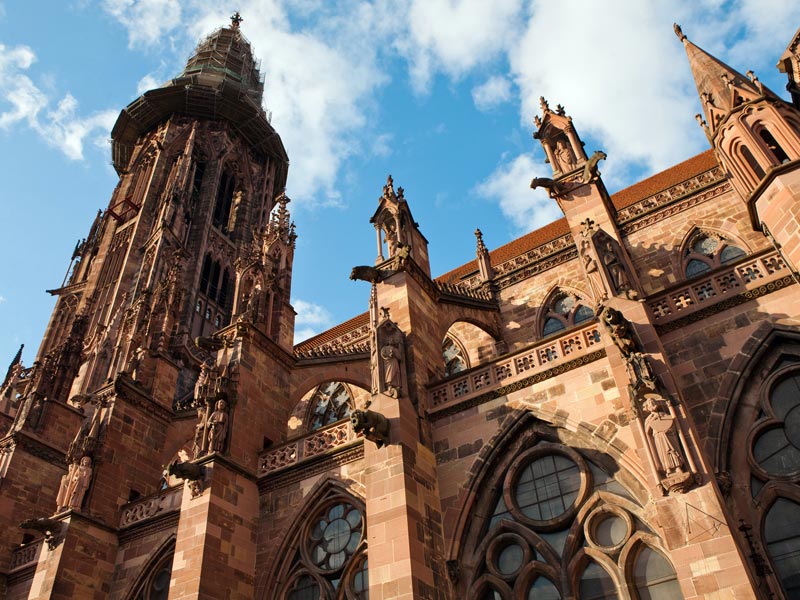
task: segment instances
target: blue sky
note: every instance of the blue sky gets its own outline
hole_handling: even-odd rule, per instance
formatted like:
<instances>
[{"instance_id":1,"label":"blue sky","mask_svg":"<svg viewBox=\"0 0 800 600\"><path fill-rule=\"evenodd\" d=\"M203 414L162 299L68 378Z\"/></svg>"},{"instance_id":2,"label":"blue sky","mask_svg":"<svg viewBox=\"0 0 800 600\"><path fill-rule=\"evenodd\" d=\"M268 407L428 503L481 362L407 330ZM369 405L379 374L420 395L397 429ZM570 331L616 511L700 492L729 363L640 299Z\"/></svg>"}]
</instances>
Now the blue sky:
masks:
<instances>
[{"instance_id":1,"label":"blue sky","mask_svg":"<svg viewBox=\"0 0 800 600\"><path fill-rule=\"evenodd\" d=\"M559 217L556 205L541 191L527 188L532 177L550 175L539 146L531 137L540 94L566 107L589 151L604 149L609 158L601 167L606 185L612 192L708 148L693 116L701 110L683 49L671 29L677 20L691 40L743 72L752 68L763 82L785 98L785 79L774 66L800 23L800 4L793 0L693 1L684 2L508 0L346 0L337 2L321 0L0 0L0 243L5 259L0 265L0 370L24 341L26 365L31 364L55 300L43 290L60 287L75 243L86 234L96 211L105 207L116 183L107 138L119 111L142 92L177 75L199 40L241 10L243 34L252 42L266 78L264 104L287 148L291 162L287 192L299 236L294 267L293 293L299 340L367 309L368 288L347 279L352 265L373 263L376 254L374 230L368 222L388 173L402 187L429 246L434 276L474 258L474 229L479 226L490 249Z\"/></svg>"}]
</instances>

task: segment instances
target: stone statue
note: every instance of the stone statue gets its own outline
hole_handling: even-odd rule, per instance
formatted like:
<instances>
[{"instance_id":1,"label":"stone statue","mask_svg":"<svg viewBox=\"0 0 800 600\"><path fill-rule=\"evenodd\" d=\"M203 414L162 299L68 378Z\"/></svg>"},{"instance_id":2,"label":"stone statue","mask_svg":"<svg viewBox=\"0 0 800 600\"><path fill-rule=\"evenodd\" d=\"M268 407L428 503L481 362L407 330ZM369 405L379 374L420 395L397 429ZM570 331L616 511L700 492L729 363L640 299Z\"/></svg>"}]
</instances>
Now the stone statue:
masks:
<instances>
[{"instance_id":1,"label":"stone statue","mask_svg":"<svg viewBox=\"0 0 800 600\"><path fill-rule=\"evenodd\" d=\"M205 450L204 445L206 434L207 423L206 420L206 406L202 406L197 408L198 421L195 428L195 433L193 443L193 457L197 458L202 455L203 451Z\"/></svg>"},{"instance_id":2,"label":"stone statue","mask_svg":"<svg viewBox=\"0 0 800 600\"><path fill-rule=\"evenodd\" d=\"M389 442L389 438L390 424L386 417L379 413L374 411L356 409L351 415L351 422L354 430L357 434L363 432L365 438L375 443L379 449Z\"/></svg>"},{"instance_id":3,"label":"stone statue","mask_svg":"<svg viewBox=\"0 0 800 600\"><path fill-rule=\"evenodd\" d=\"M74 473L78 466L77 461L69 464L67 473L62 476L58 493L56 499L56 508L57 512L64 510L68 505L68 497L67 493Z\"/></svg>"},{"instance_id":4,"label":"stone statue","mask_svg":"<svg viewBox=\"0 0 800 600\"><path fill-rule=\"evenodd\" d=\"M201 366L200 372L194 390L194 397L196 401L200 401L206 398L210 390L210 386L215 373L215 367L213 362L209 359L204 362Z\"/></svg>"},{"instance_id":5,"label":"stone statue","mask_svg":"<svg viewBox=\"0 0 800 600\"><path fill-rule=\"evenodd\" d=\"M140 368L144 360L146 353L145 349L140 345L138 345L131 355L126 371L132 378L136 379Z\"/></svg>"},{"instance_id":6,"label":"stone statue","mask_svg":"<svg viewBox=\"0 0 800 600\"><path fill-rule=\"evenodd\" d=\"M397 348L391 344L387 344L381 348L380 353L384 366L384 382L386 394L395 398L399 397L401 384L400 369L400 364L397 355Z\"/></svg>"},{"instance_id":7,"label":"stone statue","mask_svg":"<svg viewBox=\"0 0 800 600\"><path fill-rule=\"evenodd\" d=\"M218 400L215 406L215 410L210 416L208 420L208 446L209 452L222 452L224 448L227 435L227 415L225 411L227 406L225 400Z\"/></svg>"},{"instance_id":8,"label":"stone statue","mask_svg":"<svg viewBox=\"0 0 800 600\"><path fill-rule=\"evenodd\" d=\"M589 183L595 180L598 176L597 169L597 165L600 160L604 160L608 157L603 151L595 151L584 166L582 177L582 183Z\"/></svg>"},{"instance_id":9,"label":"stone statue","mask_svg":"<svg viewBox=\"0 0 800 600\"><path fill-rule=\"evenodd\" d=\"M571 148L565 143L564 139L559 139L554 150L554 155L557 161L557 170L563 173L570 171L576 166L576 160Z\"/></svg>"},{"instance_id":10,"label":"stone statue","mask_svg":"<svg viewBox=\"0 0 800 600\"><path fill-rule=\"evenodd\" d=\"M74 470L66 493L67 497L67 506L71 509L80 509L91 481L92 473L92 458L85 456L80 460L80 464Z\"/></svg>"},{"instance_id":11,"label":"stone statue","mask_svg":"<svg viewBox=\"0 0 800 600\"><path fill-rule=\"evenodd\" d=\"M605 267L609 281L615 294L620 294L624 293L629 299L634 299L638 296L636 292L632 287L625 268L619 257L613 244L610 240L607 240L603 246L602 255L602 261Z\"/></svg>"},{"instance_id":12,"label":"stone statue","mask_svg":"<svg viewBox=\"0 0 800 600\"><path fill-rule=\"evenodd\" d=\"M666 400L658 394L646 394L642 406L643 412L648 413L644 424L647 434L651 436L658 461L663 474L668 477L674 474L683 472L685 462L680 447L675 419L664 407Z\"/></svg>"},{"instance_id":13,"label":"stone statue","mask_svg":"<svg viewBox=\"0 0 800 600\"><path fill-rule=\"evenodd\" d=\"M601 313L601 319L608 330L613 340L620 350L623 356L627 358L631 353L639 351L639 345L631 325L619 311L610 307L604 307Z\"/></svg>"},{"instance_id":14,"label":"stone statue","mask_svg":"<svg viewBox=\"0 0 800 600\"><path fill-rule=\"evenodd\" d=\"M587 239L583 239L581 243L579 251L587 277L591 291L596 302L606 298L607 294L601 280L598 265L591 253L591 244Z\"/></svg>"}]
</instances>

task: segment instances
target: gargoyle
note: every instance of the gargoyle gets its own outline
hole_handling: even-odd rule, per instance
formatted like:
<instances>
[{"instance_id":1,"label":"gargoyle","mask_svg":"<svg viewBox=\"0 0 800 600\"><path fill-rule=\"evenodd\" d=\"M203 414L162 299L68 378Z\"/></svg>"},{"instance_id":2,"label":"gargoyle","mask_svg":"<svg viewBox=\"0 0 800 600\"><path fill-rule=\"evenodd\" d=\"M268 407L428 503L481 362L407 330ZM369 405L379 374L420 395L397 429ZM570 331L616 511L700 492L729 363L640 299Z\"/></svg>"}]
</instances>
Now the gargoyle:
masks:
<instances>
[{"instance_id":1,"label":"gargoyle","mask_svg":"<svg viewBox=\"0 0 800 600\"><path fill-rule=\"evenodd\" d=\"M586 163L584 169L581 180L584 183L589 183L597 178L597 165L600 160L604 160L608 157L603 151L595 151Z\"/></svg>"},{"instance_id":2,"label":"gargoyle","mask_svg":"<svg viewBox=\"0 0 800 600\"><path fill-rule=\"evenodd\" d=\"M536 177L531 182L530 187L535 190L539 187L546 188L550 197L554 198L567 190L562 183L554 181L553 179L540 177Z\"/></svg>"},{"instance_id":3,"label":"gargoyle","mask_svg":"<svg viewBox=\"0 0 800 600\"><path fill-rule=\"evenodd\" d=\"M379 269L369 266L357 266L352 269L350 276L350 280L359 280L368 282L374 284L379 283L393 274L393 271L383 269Z\"/></svg>"},{"instance_id":4,"label":"gargoyle","mask_svg":"<svg viewBox=\"0 0 800 600\"><path fill-rule=\"evenodd\" d=\"M56 537L61 531L62 522L56 519L41 517L43 518L28 519L20 523L19 528L37 531L43 534L44 540L52 551L56 545Z\"/></svg>"},{"instance_id":5,"label":"gargoyle","mask_svg":"<svg viewBox=\"0 0 800 600\"><path fill-rule=\"evenodd\" d=\"M184 480L195 481L202 479L205 470L203 466L188 461L186 462L178 462L168 465L168 472L169 474Z\"/></svg>"},{"instance_id":6,"label":"gargoyle","mask_svg":"<svg viewBox=\"0 0 800 600\"><path fill-rule=\"evenodd\" d=\"M389 436L390 424L386 417L376 411L356 409L351 415L351 421L353 429L356 433L363 433L365 438L375 443L378 449L389 443Z\"/></svg>"},{"instance_id":7,"label":"gargoyle","mask_svg":"<svg viewBox=\"0 0 800 600\"><path fill-rule=\"evenodd\" d=\"M220 349L224 346L223 340L217 338L211 337L196 337L194 341L196 347L206 350L211 351L216 351Z\"/></svg>"}]
</instances>

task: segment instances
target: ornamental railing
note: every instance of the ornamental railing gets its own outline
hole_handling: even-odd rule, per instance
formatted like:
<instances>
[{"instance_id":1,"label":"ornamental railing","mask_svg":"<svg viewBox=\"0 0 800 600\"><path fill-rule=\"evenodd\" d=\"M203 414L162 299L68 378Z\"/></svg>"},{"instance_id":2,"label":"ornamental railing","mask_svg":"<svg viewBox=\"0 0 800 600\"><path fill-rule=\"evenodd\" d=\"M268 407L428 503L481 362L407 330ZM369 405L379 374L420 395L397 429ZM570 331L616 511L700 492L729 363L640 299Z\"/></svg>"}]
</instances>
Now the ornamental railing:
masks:
<instances>
[{"instance_id":1,"label":"ornamental railing","mask_svg":"<svg viewBox=\"0 0 800 600\"><path fill-rule=\"evenodd\" d=\"M262 454L259 461L259 475L265 475L324 454L332 450L349 444L355 441L358 437L353 430L349 419L316 430L302 437L298 437Z\"/></svg>"},{"instance_id":2,"label":"ornamental railing","mask_svg":"<svg viewBox=\"0 0 800 600\"><path fill-rule=\"evenodd\" d=\"M124 506L122 509L119 528L127 528L160 515L179 510L182 498L183 486L179 485L174 487L168 488L156 494L139 499Z\"/></svg>"},{"instance_id":3,"label":"ornamental railing","mask_svg":"<svg viewBox=\"0 0 800 600\"><path fill-rule=\"evenodd\" d=\"M600 325L594 320L591 324L579 329L573 329L559 337L552 337L522 351L502 357L492 363L474 368L428 388L428 412L434 413L490 391L495 388L512 384L528 377L562 365L591 353L600 348Z\"/></svg>"},{"instance_id":4,"label":"ornamental railing","mask_svg":"<svg viewBox=\"0 0 800 600\"><path fill-rule=\"evenodd\" d=\"M647 304L656 325L665 324L744 293L753 292L766 285L763 292L773 291L776 283L791 274L777 251L771 251L738 263L730 268L716 270L707 276L692 279L649 298ZM762 293L751 294L754 298Z\"/></svg>"},{"instance_id":5,"label":"ornamental railing","mask_svg":"<svg viewBox=\"0 0 800 600\"><path fill-rule=\"evenodd\" d=\"M40 539L15 548L12 555L11 561L10 570L14 570L21 569L36 563L41 548L43 543L43 539Z\"/></svg>"}]
</instances>

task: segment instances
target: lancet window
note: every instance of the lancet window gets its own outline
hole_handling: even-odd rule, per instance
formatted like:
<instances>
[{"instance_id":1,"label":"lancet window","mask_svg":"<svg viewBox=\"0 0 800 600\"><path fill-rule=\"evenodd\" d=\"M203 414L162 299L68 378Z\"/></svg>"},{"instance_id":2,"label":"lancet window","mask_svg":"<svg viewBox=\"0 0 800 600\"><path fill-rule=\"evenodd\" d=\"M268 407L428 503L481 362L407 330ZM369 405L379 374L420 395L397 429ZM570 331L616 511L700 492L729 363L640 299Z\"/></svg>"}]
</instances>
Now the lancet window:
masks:
<instances>
[{"instance_id":1,"label":"lancet window","mask_svg":"<svg viewBox=\"0 0 800 600\"><path fill-rule=\"evenodd\" d=\"M212 257L210 253L204 257L201 269L199 287L199 295L195 303L195 310L197 314L202 314L204 321L213 323L215 329L225 325L230 321L231 311L232 280L230 269ZM202 335L211 331L201 322L197 320L193 326L193 335Z\"/></svg>"},{"instance_id":2,"label":"lancet window","mask_svg":"<svg viewBox=\"0 0 800 600\"><path fill-rule=\"evenodd\" d=\"M694 277L718 267L735 261L747 254L744 250L720 235L702 232L698 232L691 238L684 251L684 271L687 278Z\"/></svg>"},{"instance_id":3,"label":"lancet window","mask_svg":"<svg viewBox=\"0 0 800 600\"><path fill-rule=\"evenodd\" d=\"M442 345L442 354L445 367L445 375L449 376L467 369L469 366L464 349L455 339L448 335L444 339Z\"/></svg>"},{"instance_id":4,"label":"lancet window","mask_svg":"<svg viewBox=\"0 0 800 600\"><path fill-rule=\"evenodd\" d=\"M588 305L585 300L574 294L563 292L559 292L552 295L546 305L541 332L543 337L569 328L589 320L595 317L594 311Z\"/></svg>"},{"instance_id":5,"label":"lancet window","mask_svg":"<svg viewBox=\"0 0 800 600\"><path fill-rule=\"evenodd\" d=\"M318 386L314 392L309 402L309 414L308 421L310 430L315 430L349 417L353 408L353 396L348 386L340 382L328 382Z\"/></svg>"},{"instance_id":6,"label":"lancet window","mask_svg":"<svg viewBox=\"0 0 800 600\"><path fill-rule=\"evenodd\" d=\"M519 444L519 454L505 463L507 468L489 476L493 480L481 485L482 489L498 488L492 509L487 505L489 515L482 524L472 524L467 538L475 544L463 552L463 561L473 569L468 580L467 597L496 600L581 598L604 599L636 597L678 599L682 596L675 572L663 551L661 541L644 519L642 506L633 494L600 465L568 446L541 439L537 444ZM473 511L486 510L476 506Z\"/></svg>"},{"instance_id":7,"label":"lancet window","mask_svg":"<svg viewBox=\"0 0 800 600\"><path fill-rule=\"evenodd\" d=\"M228 227L229 217L232 205L235 185L236 182L234 176L227 171L223 171L219 184L215 203L212 222L214 226L218 228L225 233L229 233L227 227Z\"/></svg>"}]
</instances>

